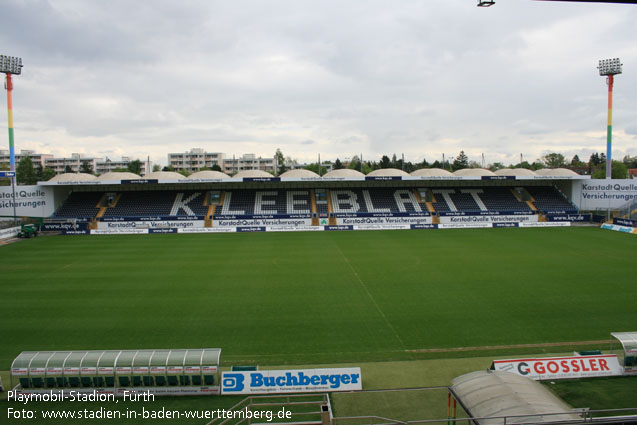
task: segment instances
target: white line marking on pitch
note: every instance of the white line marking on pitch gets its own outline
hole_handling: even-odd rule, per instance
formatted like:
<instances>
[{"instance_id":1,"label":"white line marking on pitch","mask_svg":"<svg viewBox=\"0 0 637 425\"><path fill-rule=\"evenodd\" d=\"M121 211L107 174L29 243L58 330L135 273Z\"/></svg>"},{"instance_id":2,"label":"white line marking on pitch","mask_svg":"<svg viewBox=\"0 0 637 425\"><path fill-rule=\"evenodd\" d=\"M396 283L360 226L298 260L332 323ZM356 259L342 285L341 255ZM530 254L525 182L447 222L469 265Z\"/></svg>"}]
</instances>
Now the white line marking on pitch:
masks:
<instances>
[{"instance_id":1,"label":"white line marking on pitch","mask_svg":"<svg viewBox=\"0 0 637 425\"><path fill-rule=\"evenodd\" d=\"M380 307L357 272L353 267L348 258L344 254L340 247L336 242L335 244L338 251L342 256L350 269L360 284L380 315L392 332L403 348L406 351L406 347L403 341Z\"/></svg>"}]
</instances>

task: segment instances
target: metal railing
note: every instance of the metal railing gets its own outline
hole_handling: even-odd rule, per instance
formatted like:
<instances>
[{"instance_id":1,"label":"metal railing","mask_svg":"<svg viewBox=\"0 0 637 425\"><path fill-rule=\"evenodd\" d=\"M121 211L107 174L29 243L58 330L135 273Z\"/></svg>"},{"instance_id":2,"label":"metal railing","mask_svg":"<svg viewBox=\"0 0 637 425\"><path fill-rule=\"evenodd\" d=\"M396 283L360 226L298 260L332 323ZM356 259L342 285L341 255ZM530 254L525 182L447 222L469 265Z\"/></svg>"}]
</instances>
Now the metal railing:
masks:
<instances>
[{"instance_id":1,"label":"metal railing","mask_svg":"<svg viewBox=\"0 0 637 425\"><path fill-rule=\"evenodd\" d=\"M568 424L572 425L596 423L600 424L621 423L637 423L637 408L627 408L623 409L603 409L599 410L575 409L567 412L493 416L485 417L447 418L443 419L415 420L404 421L376 416L360 416L338 417L333 418L332 425L344 425L349 422L358 425L404 425L427 424L443 424L452 425L466 421L470 425L472 421L475 424L485 423L505 425L509 424L522 425L548 424L553 425ZM556 416L575 415L579 417L568 419L545 420L546 417ZM606 413L632 413L606 417ZM536 417L538 420L531 419Z\"/></svg>"},{"instance_id":2,"label":"metal railing","mask_svg":"<svg viewBox=\"0 0 637 425\"><path fill-rule=\"evenodd\" d=\"M288 395L274 395L252 396L247 397L227 410L230 417L224 418L216 418L205 425L226 425L232 423L232 425L248 424L257 423L253 419L251 415L247 415L245 412L257 410L267 410L278 407L290 407L290 417L280 421L273 420L268 422L273 424L278 423L287 423L321 424L320 414L323 413L322 407L327 405L327 411L332 418L329 396L326 394L292 394ZM291 408L303 406L317 406L317 410L313 411L295 411ZM318 417L317 419L311 420L311 417ZM300 420L302 418L308 420Z\"/></svg>"}]
</instances>

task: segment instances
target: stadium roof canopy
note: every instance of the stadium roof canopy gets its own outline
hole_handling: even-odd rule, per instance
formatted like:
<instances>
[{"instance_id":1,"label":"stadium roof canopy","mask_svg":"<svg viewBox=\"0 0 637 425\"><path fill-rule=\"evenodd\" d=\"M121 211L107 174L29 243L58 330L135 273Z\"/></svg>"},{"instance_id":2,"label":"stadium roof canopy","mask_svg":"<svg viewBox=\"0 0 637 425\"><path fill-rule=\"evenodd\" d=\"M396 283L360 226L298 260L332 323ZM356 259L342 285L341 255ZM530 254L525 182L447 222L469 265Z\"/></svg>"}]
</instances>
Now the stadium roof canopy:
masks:
<instances>
[{"instance_id":1,"label":"stadium roof canopy","mask_svg":"<svg viewBox=\"0 0 637 425\"><path fill-rule=\"evenodd\" d=\"M230 178L228 175L222 172L209 170L205 170L203 171L199 171L192 174L187 177L187 179L226 179Z\"/></svg>"},{"instance_id":2,"label":"stadium roof canopy","mask_svg":"<svg viewBox=\"0 0 637 425\"><path fill-rule=\"evenodd\" d=\"M582 416L578 412L573 410L563 401L538 382L512 373L500 371L477 371L457 377L452 381L451 392L471 417L476 418L475 422L479 425L501 425L506 415L505 424L535 423L582 420Z\"/></svg>"},{"instance_id":3,"label":"stadium roof canopy","mask_svg":"<svg viewBox=\"0 0 637 425\"><path fill-rule=\"evenodd\" d=\"M320 176L314 172L310 170L302 169L298 169L294 170L290 170L283 173L278 177L285 178L319 178Z\"/></svg>"},{"instance_id":4,"label":"stadium roof canopy","mask_svg":"<svg viewBox=\"0 0 637 425\"><path fill-rule=\"evenodd\" d=\"M401 170L394 168L387 168L383 169L380 169L374 170L369 173L368 172L368 176L402 176L409 176L409 174L402 170Z\"/></svg>"},{"instance_id":5,"label":"stadium roof canopy","mask_svg":"<svg viewBox=\"0 0 637 425\"><path fill-rule=\"evenodd\" d=\"M453 175L458 176L496 176L496 174L489 170L481 168L467 168L465 169L461 169L454 172Z\"/></svg>"},{"instance_id":6,"label":"stadium roof canopy","mask_svg":"<svg viewBox=\"0 0 637 425\"><path fill-rule=\"evenodd\" d=\"M438 168L422 168L424 169L419 169L414 171L409 175L414 176L421 176L425 177L430 176L438 177L443 176L452 176L454 175L450 172L446 170Z\"/></svg>"},{"instance_id":7,"label":"stadium roof canopy","mask_svg":"<svg viewBox=\"0 0 637 425\"><path fill-rule=\"evenodd\" d=\"M622 345L626 353L637 353L637 332L614 332L610 334L619 341Z\"/></svg>"},{"instance_id":8,"label":"stadium roof canopy","mask_svg":"<svg viewBox=\"0 0 637 425\"><path fill-rule=\"evenodd\" d=\"M246 170L238 172L235 176L234 174L234 178L260 178L264 177L271 178L273 177L272 174L262 170Z\"/></svg>"},{"instance_id":9,"label":"stadium roof canopy","mask_svg":"<svg viewBox=\"0 0 637 425\"><path fill-rule=\"evenodd\" d=\"M536 174L540 176L554 176L558 177L573 176L577 176L579 175L575 172L571 170L563 168L556 168L554 169L546 168L544 169L540 169L535 171Z\"/></svg>"},{"instance_id":10,"label":"stadium roof canopy","mask_svg":"<svg viewBox=\"0 0 637 425\"><path fill-rule=\"evenodd\" d=\"M495 171L494 173L499 176L536 176L537 174L533 171L528 169L522 168L503 168L505 169L500 169Z\"/></svg>"},{"instance_id":11,"label":"stadium roof canopy","mask_svg":"<svg viewBox=\"0 0 637 425\"><path fill-rule=\"evenodd\" d=\"M53 182L76 182L93 181L97 179L97 177L91 174L81 173L63 173L65 174L60 174L53 177L48 181Z\"/></svg>"},{"instance_id":12,"label":"stadium roof canopy","mask_svg":"<svg viewBox=\"0 0 637 425\"><path fill-rule=\"evenodd\" d=\"M96 180L103 181L110 181L127 180L131 180L142 179L139 175L133 173L127 172L110 172L99 176Z\"/></svg>"},{"instance_id":13,"label":"stadium roof canopy","mask_svg":"<svg viewBox=\"0 0 637 425\"><path fill-rule=\"evenodd\" d=\"M216 371L220 363L221 348L206 348L205 349L119 350L74 351L26 351L19 354L11 364L11 378L39 378L43 379L56 376L83 375L146 375L150 374L173 375L181 375L187 373L188 368L194 371L190 374L206 373L206 366L212 371Z\"/></svg>"},{"instance_id":14,"label":"stadium roof canopy","mask_svg":"<svg viewBox=\"0 0 637 425\"><path fill-rule=\"evenodd\" d=\"M364 174L356 170L350 169L336 169L338 170L333 170L325 174L323 177L328 178L364 178Z\"/></svg>"},{"instance_id":15,"label":"stadium roof canopy","mask_svg":"<svg viewBox=\"0 0 637 425\"><path fill-rule=\"evenodd\" d=\"M186 177L181 174L173 171L156 171L148 174L144 176L144 179L171 180L178 179L183 179Z\"/></svg>"}]
</instances>

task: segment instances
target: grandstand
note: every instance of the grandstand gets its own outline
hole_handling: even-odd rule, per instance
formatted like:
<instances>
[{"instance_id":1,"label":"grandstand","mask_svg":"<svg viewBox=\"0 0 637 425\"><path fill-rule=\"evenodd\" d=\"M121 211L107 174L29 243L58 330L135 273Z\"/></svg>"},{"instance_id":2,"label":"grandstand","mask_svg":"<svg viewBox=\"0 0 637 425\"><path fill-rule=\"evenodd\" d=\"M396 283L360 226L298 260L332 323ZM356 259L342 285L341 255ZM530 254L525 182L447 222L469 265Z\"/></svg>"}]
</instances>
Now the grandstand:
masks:
<instances>
[{"instance_id":1,"label":"grandstand","mask_svg":"<svg viewBox=\"0 0 637 425\"><path fill-rule=\"evenodd\" d=\"M93 230L105 231L129 228L154 228L231 229L250 226L264 230L322 230L321 226L350 226L324 230L347 230L383 228L415 228L462 225L469 228L471 223L480 223L479 228L494 223L538 223L550 221L567 221L580 212L570 198L575 181L590 177L575 175L568 170L543 170L541 174L529 170L505 169L496 173L482 169L459 170L454 173L437 169L418 170L410 175L400 170L388 169L376 170L366 175L354 170L340 169L320 176L307 170L294 170L275 177L263 172L244 172L233 177L217 172L205 172L186 178L175 173L155 173L143 178L130 173L110 173L93 180L83 177L57 177L49 182L39 182L40 187L54 191L56 209L48 216L58 221L66 219L88 224L75 229L83 232ZM457 216L483 216L487 218L461 218ZM365 217L369 220L352 220Z\"/></svg>"},{"instance_id":2,"label":"grandstand","mask_svg":"<svg viewBox=\"0 0 637 425\"><path fill-rule=\"evenodd\" d=\"M307 219L301 224L319 226L319 219L328 217L330 225L338 225L341 217L402 217L406 216L429 217L431 221L420 223L442 223L446 216L496 215L507 216L539 216L543 214L577 214L577 208L554 186L436 187L432 188L388 187L361 186L355 187L333 187L310 189L290 189L278 187L259 189L230 188L226 190L150 190L126 190L129 186L122 186L112 191L71 191L52 216L58 219L72 219L91 222L94 229L103 227L98 223L116 222L199 220L193 227L213 227L221 220L242 219L244 225L259 225L258 219ZM171 227L169 223L162 227Z\"/></svg>"}]
</instances>

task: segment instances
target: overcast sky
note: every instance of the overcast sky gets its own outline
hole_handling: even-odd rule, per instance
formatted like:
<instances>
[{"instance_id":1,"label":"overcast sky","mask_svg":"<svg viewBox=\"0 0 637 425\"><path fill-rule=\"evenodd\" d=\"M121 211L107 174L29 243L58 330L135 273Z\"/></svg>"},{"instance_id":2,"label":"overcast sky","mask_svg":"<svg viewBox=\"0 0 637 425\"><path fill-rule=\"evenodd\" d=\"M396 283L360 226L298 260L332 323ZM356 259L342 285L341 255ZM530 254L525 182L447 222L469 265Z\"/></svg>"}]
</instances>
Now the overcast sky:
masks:
<instances>
[{"instance_id":1,"label":"overcast sky","mask_svg":"<svg viewBox=\"0 0 637 425\"><path fill-rule=\"evenodd\" d=\"M3 0L1 5L0 54L23 57L23 74L14 78L14 116L16 153L25 148L61 156L77 152L116 159L124 155L166 164L168 152L182 152L194 147L234 155L249 153L272 157L277 148L302 162L350 157L357 154L377 161L384 154L404 154L407 161L433 161L465 151L471 160L493 162L518 163L521 152L529 162L549 152L561 152L570 159L576 153L586 161L592 152L606 151L607 85L596 69L599 59L621 57L625 73L615 78L613 158L637 154L637 5L536 2L531 0L499 0L490 8L477 8L475 0L403 0L395 2L373 0L323 1L288 0L189 1ZM1 121L6 123L6 103L0 103ZM8 136L0 137L0 149L8 149Z\"/></svg>"}]
</instances>

